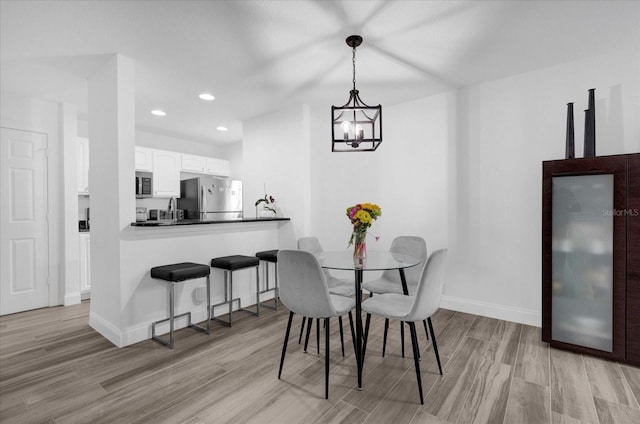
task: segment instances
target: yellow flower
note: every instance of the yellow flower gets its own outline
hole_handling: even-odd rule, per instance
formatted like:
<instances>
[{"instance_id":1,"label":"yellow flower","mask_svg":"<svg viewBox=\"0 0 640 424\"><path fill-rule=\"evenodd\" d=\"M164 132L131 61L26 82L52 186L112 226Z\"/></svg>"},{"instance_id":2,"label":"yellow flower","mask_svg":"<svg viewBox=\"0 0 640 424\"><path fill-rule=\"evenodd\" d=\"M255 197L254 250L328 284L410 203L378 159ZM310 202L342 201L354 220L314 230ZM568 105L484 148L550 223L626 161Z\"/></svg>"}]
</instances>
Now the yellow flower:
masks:
<instances>
[{"instance_id":1,"label":"yellow flower","mask_svg":"<svg viewBox=\"0 0 640 424\"><path fill-rule=\"evenodd\" d=\"M366 224L371 224L372 222L372 218L370 214L366 210L362 209L360 210L359 210L355 213L354 218L360 221L361 223Z\"/></svg>"}]
</instances>

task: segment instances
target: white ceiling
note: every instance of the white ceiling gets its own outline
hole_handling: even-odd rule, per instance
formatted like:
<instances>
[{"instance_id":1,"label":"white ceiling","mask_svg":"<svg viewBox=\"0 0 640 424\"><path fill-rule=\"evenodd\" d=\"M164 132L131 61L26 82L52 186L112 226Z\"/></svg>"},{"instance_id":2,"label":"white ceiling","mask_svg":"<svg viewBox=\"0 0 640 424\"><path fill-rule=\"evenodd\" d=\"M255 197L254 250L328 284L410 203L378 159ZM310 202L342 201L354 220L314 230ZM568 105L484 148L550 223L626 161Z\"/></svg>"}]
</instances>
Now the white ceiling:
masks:
<instances>
[{"instance_id":1,"label":"white ceiling","mask_svg":"<svg viewBox=\"0 0 640 424\"><path fill-rule=\"evenodd\" d=\"M0 88L4 91L55 101L77 103L81 116L86 117L87 92L86 78L103 63L108 54L119 53L135 60L136 84L136 122L139 129L195 140L219 143L241 140L243 120L303 102L326 108L328 120L331 105L345 104L352 84L351 50L343 40L352 33L365 37L356 57L357 86L365 103L390 105L447 90L626 48L640 44L640 1L314 1L310 0L268 1L0 1ZM196 97L203 90L213 93L217 99L209 104ZM161 108L169 114L161 119L149 114L152 108ZM228 134L215 131L217 125L229 126Z\"/></svg>"}]
</instances>

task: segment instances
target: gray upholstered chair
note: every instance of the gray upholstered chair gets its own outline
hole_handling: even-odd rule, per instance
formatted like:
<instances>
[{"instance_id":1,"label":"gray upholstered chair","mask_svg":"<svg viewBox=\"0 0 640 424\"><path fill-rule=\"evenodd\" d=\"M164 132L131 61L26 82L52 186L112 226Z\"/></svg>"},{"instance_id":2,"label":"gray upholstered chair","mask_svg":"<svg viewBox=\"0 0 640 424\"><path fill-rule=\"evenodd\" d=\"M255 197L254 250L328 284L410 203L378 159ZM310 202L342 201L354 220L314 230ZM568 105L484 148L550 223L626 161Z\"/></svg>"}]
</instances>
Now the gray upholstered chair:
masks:
<instances>
[{"instance_id":1,"label":"gray upholstered chair","mask_svg":"<svg viewBox=\"0 0 640 424\"><path fill-rule=\"evenodd\" d=\"M396 319L408 323L411 335L414 360L421 404L423 404L423 395L419 361L419 350L415 322L427 320L432 342L440 373L442 376L442 370L432 323L431 317L437 310L440 304L444 279L444 266L447 253L447 249L442 249L434 252L429 258L423 270L414 295L407 295L392 293L377 295L368 299L362 303L362 310L367 313L367 321L374 315L390 319ZM364 337L365 347L368 337L368 325Z\"/></svg>"},{"instance_id":2,"label":"gray upholstered chair","mask_svg":"<svg viewBox=\"0 0 640 424\"><path fill-rule=\"evenodd\" d=\"M409 255L417 258L421 260L421 264L404 270L409 295L415 294L419 279L428 257L426 243L423 238L414 236L399 236L393 239L390 249L390 252ZM389 293L404 294L400 276L398 270L394 269L384 271L381 277L375 280L363 283L363 288L374 294L382 294ZM389 323L389 319L385 320L382 356L385 356L386 345ZM401 337L402 357L404 357L404 325L400 323ZM424 322L425 333L428 337L426 320Z\"/></svg>"},{"instance_id":3,"label":"gray upholstered chair","mask_svg":"<svg viewBox=\"0 0 640 424\"><path fill-rule=\"evenodd\" d=\"M323 270L326 276L330 293L332 294L344 296L351 296L355 295L355 285L353 279L348 280L336 278L327 270ZM317 256L322 254L324 251L317 237L303 237L298 239L297 245L299 250L303 250L311 253Z\"/></svg>"},{"instance_id":4,"label":"gray upholstered chair","mask_svg":"<svg viewBox=\"0 0 640 424\"><path fill-rule=\"evenodd\" d=\"M330 293L335 295L348 296L350 297L355 295L355 284L353 279L349 280L341 279L334 277L329 270L324 269L323 271L326 277ZM311 253L317 256L321 255L324 251L317 237L310 236L299 238L297 244L299 250L303 250ZM313 319L309 319L305 341L305 351L307 350L308 342ZM299 338L299 343L301 342L307 318L303 317ZM316 322L318 351L319 351L319 322ZM340 334L343 335L343 327L342 318L339 317ZM344 343L341 336L342 349L342 353L344 357Z\"/></svg>"},{"instance_id":5,"label":"gray upholstered chair","mask_svg":"<svg viewBox=\"0 0 640 424\"><path fill-rule=\"evenodd\" d=\"M278 376L280 380L283 366L293 315L298 314L304 317L314 318L318 320L324 319L325 329L325 398L328 398L329 376L329 335L330 331L329 318L341 316L348 313L351 323L352 319L351 311L355 306L354 299L343 296L334 295L329 292L326 276L316 257L308 251L283 249L278 252L278 275L280 300L290 311L282 352Z\"/></svg>"}]
</instances>

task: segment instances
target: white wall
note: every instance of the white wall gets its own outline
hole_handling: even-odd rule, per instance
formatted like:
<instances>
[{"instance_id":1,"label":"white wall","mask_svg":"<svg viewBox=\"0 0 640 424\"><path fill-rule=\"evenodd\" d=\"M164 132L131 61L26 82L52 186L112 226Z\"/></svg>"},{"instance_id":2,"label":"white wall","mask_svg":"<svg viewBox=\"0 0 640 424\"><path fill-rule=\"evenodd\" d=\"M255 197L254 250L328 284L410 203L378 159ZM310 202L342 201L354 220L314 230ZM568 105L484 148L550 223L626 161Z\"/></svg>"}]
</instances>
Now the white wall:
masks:
<instances>
[{"instance_id":1,"label":"white wall","mask_svg":"<svg viewBox=\"0 0 640 424\"><path fill-rule=\"evenodd\" d=\"M243 142L241 141L225 144L218 147L220 154L219 158L224 159L230 161L231 165L231 174L230 176L232 179L243 180L243 171L244 167L243 162Z\"/></svg>"},{"instance_id":2,"label":"white wall","mask_svg":"<svg viewBox=\"0 0 640 424\"><path fill-rule=\"evenodd\" d=\"M310 235L317 235L326 250L346 249L352 228L346 214L346 208L357 203L368 202L376 203L382 208L382 215L370 228L371 236L379 236L380 240L376 243L373 237L368 238L368 249L388 250L394 237L402 235L415 235L425 238L429 252L447 246L447 206L448 180L447 147L453 140L450 111L454 95L449 93L398 105L383 107L383 142L375 152L348 153L331 153L331 128L329 120L329 110L314 110L312 138L312 222Z\"/></svg>"},{"instance_id":3,"label":"white wall","mask_svg":"<svg viewBox=\"0 0 640 424\"><path fill-rule=\"evenodd\" d=\"M640 113L638 93L640 71L635 50L605 57L598 57L476 85L459 91L457 101L457 144L453 161L456 165L455 184L451 192L451 246L450 267L445 288L445 307L537 325L541 324L541 161L564 158L567 102L575 101L576 157L582 157L584 110L587 106L587 89L596 88L596 149L599 156L640 151Z\"/></svg>"},{"instance_id":4,"label":"white wall","mask_svg":"<svg viewBox=\"0 0 640 424\"><path fill-rule=\"evenodd\" d=\"M137 130L135 131L136 137L135 144L139 146L163 150L173 151L196 155L214 157L220 157L220 149L215 145L158 134Z\"/></svg>"},{"instance_id":5,"label":"white wall","mask_svg":"<svg viewBox=\"0 0 640 424\"><path fill-rule=\"evenodd\" d=\"M309 170L311 165L309 107L302 105L253 119L243 123L243 176L244 212L245 217L251 217L256 215L254 204L257 199L264 197L264 186L268 194L276 198L276 207L280 215L292 218L290 231L281 233L281 239L277 244L275 240L273 248L295 247L297 238L306 232L310 221L310 174Z\"/></svg>"}]
</instances>

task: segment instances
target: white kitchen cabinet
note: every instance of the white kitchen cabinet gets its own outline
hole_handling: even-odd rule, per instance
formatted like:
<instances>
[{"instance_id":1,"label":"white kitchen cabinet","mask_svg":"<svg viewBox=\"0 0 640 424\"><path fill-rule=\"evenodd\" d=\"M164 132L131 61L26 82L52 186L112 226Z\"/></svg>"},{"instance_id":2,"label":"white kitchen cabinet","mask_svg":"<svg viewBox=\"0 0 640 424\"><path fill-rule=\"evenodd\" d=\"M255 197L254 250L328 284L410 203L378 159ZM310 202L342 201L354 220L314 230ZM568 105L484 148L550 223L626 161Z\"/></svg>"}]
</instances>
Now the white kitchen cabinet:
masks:
<instances>
[{"instance_id":1,"label":"white kitchen cabinet","mask_svg":"<svg viewBox=\"0 0 640 424\"><path fill-rule=\"evenodd\" d=\"M76 145L77 147L76 161L77 169L77 190L79 194L88 195L89 193L89 142L87 138L78 137Z\"/></svg>"},{"instance_id":2,"label":"white kitchen cabinet","mask_svg":"<svg viewBox=\"0 0 640 424\"><path fill-rule=\"evenodd\" d=\"M206 173L211 175L222 176L226 177L230 176L230 162L226 160L214 158L206 158Z\"/></svg>"},{"instance_id":3,"label":"white kitchen cabinet","mask_svg":"<svg viewBox=\"0 0 640 424\"><path fill-rule=\"evenodd\" d=\"M181 170L185 172L206 173L206 165L207 159L206 157L187 154L181 154Z\"/></svg>"},{"instance_id":4,"label":"white kitchen cabinet","mask_svg":"<svg viewBox=\"0 0 640 424\"><path fill-rule=\"evenodd\" d=\"M153 150L153 197L180 197L180 181L181 157L181 153L159 150Z\"/></svg>"},{"instance_id":5,"label":"white kitchen cabinet","mask_svg":"<svg viewBox=\"0 0 640 424\"><path fill-rule=\"evenodd\" d=\"M85 232L83 233L79 233L79 278L81 295L85 295L88 294L91 288L90 277L90 233Z\"/></svg>"},{"instance_id":6,"label":"white kitchen cabinet","mask_svg":"<svg viewBox=\"0 0 640 424\"><path fill-rule=\"evenodd\" d=\"M135 171L153 172L153 149L143 147L135 146Z\"/></svg>"}]
</instances>

